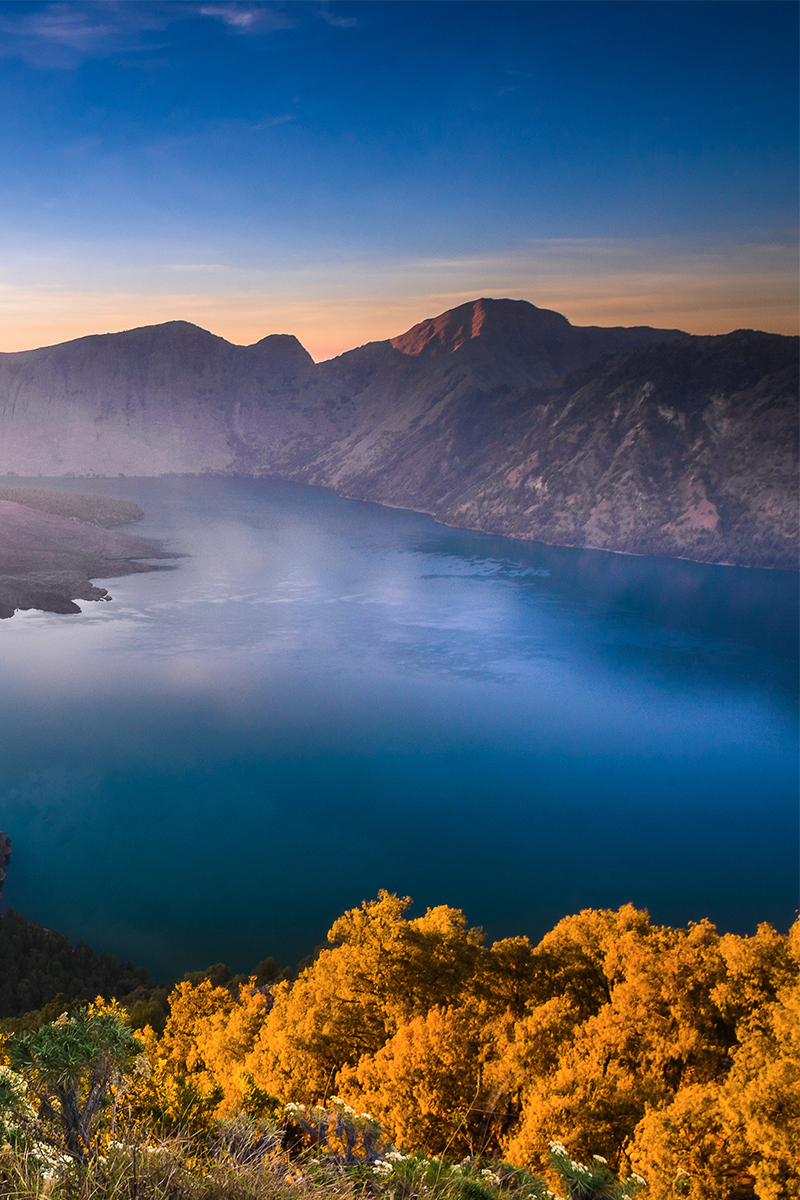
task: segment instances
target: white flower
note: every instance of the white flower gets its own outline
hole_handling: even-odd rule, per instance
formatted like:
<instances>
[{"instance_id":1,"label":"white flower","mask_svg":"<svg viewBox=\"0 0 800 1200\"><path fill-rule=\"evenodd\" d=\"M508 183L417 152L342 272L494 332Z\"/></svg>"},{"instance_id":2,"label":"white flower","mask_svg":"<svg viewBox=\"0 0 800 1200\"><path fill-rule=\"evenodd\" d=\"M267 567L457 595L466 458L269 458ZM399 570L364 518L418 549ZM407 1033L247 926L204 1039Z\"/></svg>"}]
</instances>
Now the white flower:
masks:
<instances>
[{"instance_id":1,"label":"white flower","mask_svg":"<svg viewBox=\"0 0 800 1200\"><path fill-rule=\"evenodd\" d=\"M607 1165L607 1159L600 1155L593 1155L594 1160L604 1165Z\"/></svg>"},{"instance_id":2,"label":"white flower","mask_svg":"<svg viewBox=\"0 0 800 1200\"><path fill-rule=\"evenodd\" d=\"M566 1149L562 1143L558 1141L549 1141L549 1147L552 1153L558 1155L566 1157L567 1155Z\"/></svg>"},{"instance_id":3,"label":"white flower","mask_svg":"<svg viewBox=\"0 0 800 1200\"><path fill-rule=\"evenodd\" d=\"M289 1102L284 1107L284 1112L292 1119L296 1120L306 1114L306 1109L305 1105L293 1102Z\"/></svg>"},{"instance_id":4,"label":"white flower","mask_svg":"<svg viewBox=\"0 0 800 1200\"><path fill-rule=\"evenodd\" d=\"M633 1172L630 1178L641 1186L646 1186L646 1181L639 1175Z\"/></svg>"}]
</instances>

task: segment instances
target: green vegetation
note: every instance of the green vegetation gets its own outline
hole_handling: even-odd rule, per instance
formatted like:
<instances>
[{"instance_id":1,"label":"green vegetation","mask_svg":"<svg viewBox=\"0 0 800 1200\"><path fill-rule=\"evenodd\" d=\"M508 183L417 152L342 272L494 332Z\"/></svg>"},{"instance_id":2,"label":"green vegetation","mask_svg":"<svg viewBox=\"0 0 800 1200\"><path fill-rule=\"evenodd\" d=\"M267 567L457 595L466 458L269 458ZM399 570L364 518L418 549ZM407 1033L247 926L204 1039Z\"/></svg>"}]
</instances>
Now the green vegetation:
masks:
<instances>
[{"instance_id":1,"label":"green vegetation","mask_svg":"<svg viewBox=\"0 0 800 1200\"><path fill-rule=\"evenodd\" d=\"M99 1002L71 1017L64 1013L54 1022L40 1026L35 1032L17 1035L9 1041L7 1052L11 1067L17 1074L7 1071L5 1077L5 1107L14 1121L17 1130L83 1164L99 1152L98 1120L113 1086L118 1100L124 1080L143 1068L143 1044L137 1041L120 1011ZM35 1115L30 1110L31 1101L36 1101ZM18 1079L23 1081L24 1089L16 1086Z\"/></svg>"},{"instance_id":2,"label":"green vegetation","mask_svg":"<svg viewBox=\"0 0 800 1200\"><path fill-rule=\"evenodd\" d=\"M9 908L0 919L0 1018L20 1018L54 1004L57 1011L43 1013L43 1019L52 1019L77 1004L89 1002L99 995L109 998L128 996L140 989L138 1000L149 994L147 973L128 962L119 962L109 954L96 955L82 940L73 946L68 937L53 930L47 929ZM9 1028L8 1020L2 1020L0 1027ZM33 1027L38 1021L28 1019L28 1026Z\"/></svg>"},{"instance_id":3,"label":"green vegetation","mask_svg":"<svg viewBox=\"0 0 800 1200\"><path fill-rule=\"evenodd\" d=\"M5 486L0 488L0 500L10 501L56 515L73 518L108 528L141 520L145 514L138 504L116 498L56 491L50 489Z\"/></svg>"},{"instance_id":4,"label":"green vegetation","mask_svg":"<svg viewBox=\"0 0 800 1200\"><path fill-rule=\"evenodd\" d=\"M457 910L440 906L413 920L406 916L410 901L385 893L335 921L325 948L290 981L268 961L249 979L233 979L222 966L188 978L170 990L163 1030L146 1024L135 1037L121 1004L101 1002L7 1039L0 1105L5 1111L5 1149L0 1157L0 1194L64 1197L198 1197L383 1196L399 1200L542 1200L550 1192L572 1200L673 1200L797 1200L800 1121L798 1111L800 924L786 937L765 925L751 938L720 934L706 921L683 930L652 926L646 913L627 906L615 912L588 910L560 922L536 947L523 937L488 945Z\"/></svg>"}]
</instances>

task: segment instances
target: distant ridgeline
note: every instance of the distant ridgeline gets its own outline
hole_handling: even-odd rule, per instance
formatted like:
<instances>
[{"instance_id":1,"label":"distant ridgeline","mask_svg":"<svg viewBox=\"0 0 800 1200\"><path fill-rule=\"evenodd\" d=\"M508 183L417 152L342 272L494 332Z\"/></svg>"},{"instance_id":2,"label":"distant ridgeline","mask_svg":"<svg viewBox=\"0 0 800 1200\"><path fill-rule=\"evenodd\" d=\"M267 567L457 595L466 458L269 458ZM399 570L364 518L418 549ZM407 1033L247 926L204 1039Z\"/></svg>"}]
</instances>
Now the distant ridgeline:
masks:
<instances>
[{"instance_id":1,"label":"distant ridgeline","mask_svg":"<svg viewBox=\"0 0 800 1200\"><path fill-rule=\"evenodd\" d=\"M509 299L480 299L420 323L397 338L371 343L318 365L290 335L272 335L251 346L236 346L189 323L178 321L0 356L0 476L137 475L210 472L279 477L332 488L340 495L428 512L447 524L549 543L751 566L798 568L798 339L745 329L718 336L693 336L670 329L576 327L558 313Z\"/></svg>"}]
</instances>

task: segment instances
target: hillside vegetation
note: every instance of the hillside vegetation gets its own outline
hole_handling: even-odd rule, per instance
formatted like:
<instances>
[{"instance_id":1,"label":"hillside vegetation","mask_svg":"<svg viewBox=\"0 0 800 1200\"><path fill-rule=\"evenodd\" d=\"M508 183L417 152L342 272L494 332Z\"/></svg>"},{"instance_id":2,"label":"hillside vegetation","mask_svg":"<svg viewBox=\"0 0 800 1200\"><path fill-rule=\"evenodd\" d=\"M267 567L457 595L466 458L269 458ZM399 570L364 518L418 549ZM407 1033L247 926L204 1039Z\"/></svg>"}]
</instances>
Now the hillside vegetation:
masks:
<instances>
[{"instance_id":1,"label":"hillside vegetation","mask_svg":"<svg viewBox=\"0 0 800 1200\"><path fill-rule=\"evenodd\" d=\"M569 1197L633 1196L644 1181L653 1200L689 1194L694 1200L787 1200L798 1195L798 992L800 924L784 937L765 924L752 938L720 934L705 920L683 929L653 926L646 913L627 905L618 911L586 911L564 919L534 947L524 936L488 945L458 910L440 906L413 920L407 916L410 901L385 892L334 922L327 947L291 981L220 981L225 973L188 978L171 990L163 1034L145 1024L134 1041L123 1030L122 1009L101 1004L8 1040L7 1060L39 1098L39 1117L65 1136L65 1074L55 1051L67 1037L82 1047L87 1074L74 1084L76 1113L88 1097L108 1093L81 1145L84 1180L109 1153L129 1190L132 1146L149 1146L205 1181L222 1169L246 1172L219 1195L272 1194L332 1169L347 1188L402 1197L446 1194L456 1200L490 1200L501 1193L544 1197L542 1178ZM89 1030L118 1028L114 1038L87 1050ZM152 1191L152 1195L212 1195L196 1181L188 1192Z\"/></svg>"},{"instance_id":2,"label":"hillside vegetation","mask_svg":"<svg viewBox=\"0 0 800 1200\"><path fill-rule=\"evenodd\" d=\"M47 929L10 908L0 918L0 1023L10 1029L17 1028L8 1018L23 1020L26 1016L51 1004L62 1005L51 1016L56 1017L68 1006L91 1001L99 994L111 999L128 996L138 989L149 996L147 972L129 962L120 962L108 954L97 954L81 940L74 946L67 936L55 930Z\"/></svg>"}]
</instances>

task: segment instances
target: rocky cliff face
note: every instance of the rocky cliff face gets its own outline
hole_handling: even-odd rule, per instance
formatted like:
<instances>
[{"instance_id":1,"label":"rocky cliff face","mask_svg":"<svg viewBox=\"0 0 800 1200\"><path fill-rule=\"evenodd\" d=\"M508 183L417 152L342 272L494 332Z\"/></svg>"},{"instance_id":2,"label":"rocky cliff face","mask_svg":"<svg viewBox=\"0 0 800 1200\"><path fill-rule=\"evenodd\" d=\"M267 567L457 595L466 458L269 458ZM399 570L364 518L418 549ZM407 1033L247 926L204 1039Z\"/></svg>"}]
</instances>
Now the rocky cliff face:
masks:
<instances>
[{"instance_id":1,"label":"rocky cliff face","mask_svg":"<svg viewBox=\"0 0 800 1200\"><path fill-rule=\"evenodd\" d=\"M283 397L287 383L296 386L315 365L295 338L276 335L249 347L239 347L185 322L172 322L113 335L92 336L35 351L0 355L0 474L91 475L187 473L230 470L235 460L236 432L240 412L252 405L265 414L277 394Z\"/></svg>"},{"instance_id":2,"label":"rocky cliff face","mask_svg":"<svg viewBox=\"0 0 800 1200\"><path fill-rule=\"evenodd\" d=\"M797 362L792 340L746 331L720 337L694 339L628 352L569 377L557 387L519 399L520 412L505 414L504 435L493 447L493 462L482 461L479 478L443 497L438 509L444 521L566 545L578 545L655 555L677 555L701 561L797 567Z\"/></svg>"},{"instance_id":3,"label":"rocky cliff face","mask_svg":"<svg viewBox=\"0 0 800 1200\"><path fill-rule=\"evenodd\" d=\"M747 331L703 339L672 330L574 327L562 316L517 300L479 300L425 321L393 340L367 345L316 365L293 337L271 336L251 347L237 347L182 321L0 357L0 474L149 474L210 471L277 475L333 488L342 494L430 512L448 523L549 542L758 566L797 567L797 339Z\"/></svg>"}]
</instances>

